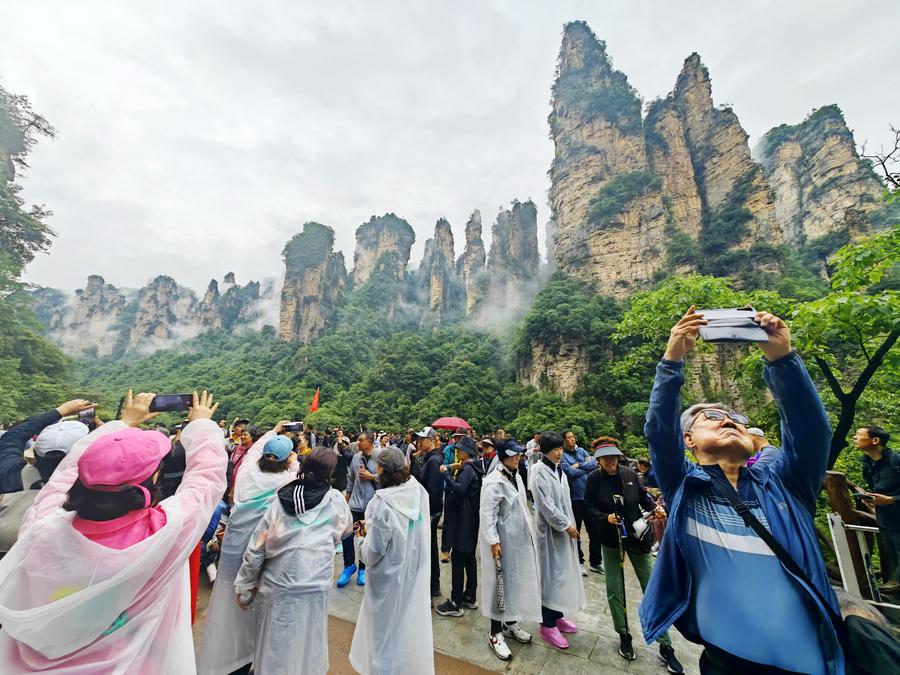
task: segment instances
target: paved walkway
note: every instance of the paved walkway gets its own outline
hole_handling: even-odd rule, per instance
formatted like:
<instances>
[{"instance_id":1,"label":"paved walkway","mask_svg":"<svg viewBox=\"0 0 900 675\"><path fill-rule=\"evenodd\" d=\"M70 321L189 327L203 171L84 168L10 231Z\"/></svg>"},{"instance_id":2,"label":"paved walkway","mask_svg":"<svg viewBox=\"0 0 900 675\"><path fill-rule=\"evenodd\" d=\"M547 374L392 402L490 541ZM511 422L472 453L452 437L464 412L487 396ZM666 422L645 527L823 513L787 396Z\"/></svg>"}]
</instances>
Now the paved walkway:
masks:
<instances>
[{"instance_id":1,"label":"paved walkway","mask_svg":"<svg viewBox=\"0 0 900 675\"><path fill-rule=\"evenodd\" d=\"M524 646L510 639L508 643L513 654L512 661L503 662L496 658L488 645L489 620L482 615L480 610L467 610L463 618L442 617L433 612L432 619L436 672L454 675L502 672L526 675L573 675L603 673L629 673L660 675L666 672L657 657L657 648L643 645L637 611L641 596L640 587L628 563L626 563L626 584L629 624L635 639L636 661L627 664L617 653L618 637L613 629L605 594L604 576L591 571L584 581L589 606L574 618L580 630L577 634L569 636L571 647L564 652L551 647L538 638L538 624L523 623L523 627L533 634L533 643ZM329 596L329 654L332 673L353 674L347 658L353 630L362 600L364 589L356 586L355 579L344 589L333 588ZM685 667L685 673L698 673L699 646L686 642L674 628L671 633L676 654ZM205 574L201 574L197 621L194 628L195 642L199 640L200 627L205 616L210 587ZM446 594L450 589L450 564L441 564L442 588ZM339 575L342 565L341 555L335 556L335 579Z\"/></svg>"}]
</instances>

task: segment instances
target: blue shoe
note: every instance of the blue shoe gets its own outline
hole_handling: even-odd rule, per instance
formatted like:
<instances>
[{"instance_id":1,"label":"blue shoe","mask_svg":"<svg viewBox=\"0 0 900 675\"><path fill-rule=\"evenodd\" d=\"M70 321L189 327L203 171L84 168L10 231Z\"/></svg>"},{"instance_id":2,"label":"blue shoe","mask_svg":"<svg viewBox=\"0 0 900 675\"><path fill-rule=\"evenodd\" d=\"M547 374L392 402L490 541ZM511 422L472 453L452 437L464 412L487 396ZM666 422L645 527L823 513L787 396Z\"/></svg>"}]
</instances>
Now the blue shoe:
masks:
<instances>
[{"instance_id":1,"label":"blue shoe","mask_svg":"<svg viewBox=\"0 0 900 675\"><path fill-rule=\"evenodd\" d=\"M357 577L357 586L365 586L365 581L366 569L359 569Z\"/></svg>"},{"instance_id":2,"label":"blue shoe","mask_svg":"<svg viewBox=\"0 0 900 675\"><path fill-rule=\"evenodd\" d=\"M346 586L349 582L353 574L357 572L357 565L352 565L344 568L337 582L337 587L342 588Z\"/></svg>"}]
</instances>

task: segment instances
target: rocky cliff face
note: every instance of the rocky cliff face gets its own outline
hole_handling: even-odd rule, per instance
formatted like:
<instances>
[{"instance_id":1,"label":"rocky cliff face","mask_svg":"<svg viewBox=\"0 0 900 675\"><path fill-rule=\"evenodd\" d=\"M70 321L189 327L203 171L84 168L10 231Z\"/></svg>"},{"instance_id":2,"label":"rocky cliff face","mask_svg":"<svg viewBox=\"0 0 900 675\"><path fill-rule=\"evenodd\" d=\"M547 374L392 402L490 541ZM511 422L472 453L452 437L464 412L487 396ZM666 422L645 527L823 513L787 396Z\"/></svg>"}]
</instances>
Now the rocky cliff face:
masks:
<instances>
[{"instance_id":1,"label":"rocky cliff face","mask_svg":"<svg viewBox=\"0 0 900 675\"><path fill-rule=\"evenodd\" d=\"M250 323L256 320L259 312L258 303L260 299L260 283L253 280L244 286L236 285L234 273L229 272L224 279L221 293L219 283L216 279L211 280L202 300L193 308L192 319L208 330L229 330L240 325Z\"/></svg>"},{"instance_id":2,"label":"rocky cliff face","mask_svg":"<svg viewBox=\"0 0 900 675\"><path fill-rule=\"evenodd\" d=\"M612 68L604 45L582 21L565 26L549 122L555 145L550 192L556 236L553 257L556 267L579 279L593 283L598 292L621 296L650 283L658 273L698 272L735 277L740 286L758 272L778 272L777 262L761 266L758 260L777 260L776 250L784 243L791 247L845 228L852 231L863 227L868 213L879 206L880 182L855 151L852 135L835 105L821 109L800 125L776 127L765 137L760 165L751 156L747 134L732 109L714 105L710 76L697 53L687 58L670 95L649 105L646 118L641 119L640 102L624 74Z\"/></svg>"},{"instance_id":3,"label":"rocky cliff face","mask_svg":"<svg viewBox=\"0 0 900 675\"><path fill-rule=\"evenodd\" d=\"M662 265L664 237L666 223L659 180L649 169L642 126L640 100L623 73L613 69L606 53L605 43L597 39L584 22L575 22L566 26L559 58L557 78L553 88L553 106L549 121L555 145L555 157L550 171L551 183L550 196L557 235L553 256L556 267L577 278L594 284L603 292L621 295L650 277Z\"/></svg>"},{"instance_id":4,"label":"rocky cliff face","mask_svg":"<svg viewBox=\"0 0 900 675\"><path fill-rule=\"evenodd\" d=\"M454 241L451 227L448 221L442 218L436 224L433 238L426 241L424 256L419 272L419 281L423 289L427 289L427 313L423 314L424 324L442 323L456 308L461 298L460 280L455 265Z\"/></svg>"},{"instance_id":5,"label":"rocky cliff face","mask_svg":"<svg viewBox=\"0 0 900 675\"><path fill-rule=\"evenodd\" d=\"M525 309L538 289L541 276L540 256L537 239L537 209L532 201L521 202L514 200L510 209L500 209L492 229L492 241L484 278L484 293L480 299L481 305L474 305L480 320L504 319L513 318L518 308Z\"/></svg>"},{"instance_id":6,"label":"rocky cliff face","mask_svg":"<svg viewBox=\"0 0 900 675\"><path fill-rule=\"evenodd\" d=\"M482 237L482 219L480 211L476 209L469 218L465 230L465 247L463 253L457 263L458 272L462 278L465 290L465 317L472 316L485 293L486 274L485 270L486 256L485 247Z\"/></svg>"},{"instance_id":7,"label":"rocky cliff face","mask_svg":"<svg viewBox=\"0 0 900 675\"><path fill-rule=\"evenodd\" d=\"M591 364L586 349L579 345L565 344L554 350L547 349L544 345L532 344L530 358L517 371L517 381L541 389L551 389L569 400L580 385L585 374L589 372Z\"/></svg>"},{"instance_id":8,"label":"rocky cliff face","mask_svg":"<svg viewBox=\"0 0 900 675\"><path fill-rule=\"evenodd\" d=\"M861 160L856 150L854 140L839 108L834 104L816 110L800 124L779 126L769 131L760 144L760 160L775 195L775 216L786 242L794 247L845 227L851 234L858 234L866 228L866 214L880 207L883 186L868 164Z\"/></svg>"},{"instance_id":9,"label":"rocky cliff face","mask_svg":"<svg viewBox=\"0 0 900 675\"><path fill-rule=\"evenodd\" d=\"M190 289L180 286L170 277L160 275L139 291L133 320L126 345L126 351L151 352L201 332L190 328L187 319L191 316L196 300L194 294Z\"/></svg>"},{"instance_id":10,"label":"rocky cliff face","mask_svg":"<svg viewBox=\"0 0 900 675\"><path fill-rule=\"evenodd\" d=\"M343 254L334 250L334 232L331 228L309 221L303 227L303 231L288 242L283 252L286 269L281 295L279 335L282 339L308 343L324 329L333 316L334 309L346 286L347 278Z\"/></svg>"},{"instance_id":11,"label":"rocky cliff face","mask_svg":"<svg viewBox=\"0 0 900 675\"><path fill-rule=\"evenodd\" d=\"M354 253L354 268L352 274L354 285L358 287L368 282L374 273L383 270L387 278L397 281L402 281L409 261L411 247L415 240L415 234L411 226L392 212L381 217L373 217L366 223L360 226L356 232L356 247Z\"/></svg>"}]
</instances>

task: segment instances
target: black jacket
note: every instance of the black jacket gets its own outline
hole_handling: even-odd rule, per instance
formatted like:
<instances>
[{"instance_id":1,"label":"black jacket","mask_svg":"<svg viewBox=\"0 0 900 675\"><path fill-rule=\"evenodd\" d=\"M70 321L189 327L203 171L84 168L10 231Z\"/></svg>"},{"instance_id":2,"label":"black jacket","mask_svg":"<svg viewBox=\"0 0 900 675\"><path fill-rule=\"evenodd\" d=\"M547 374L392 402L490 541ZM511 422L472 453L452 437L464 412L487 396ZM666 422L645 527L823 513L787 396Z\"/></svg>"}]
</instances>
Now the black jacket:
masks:
<instances>
[{"instance_id":1,"label":"black jacket","mask_svg":"<svg viewBox=\"0 0 900 675\"><path fill-rule=\"evenodd\" d=\"M610 476L599 467L588 476L585 489L585 514L592 524L595 532L599 532L602 546L618 548L620 539L619 528L608 522L608 516L614 512L624 521L629 536L622 542L626 550L636 553L649 553L653 543L653 537L648 531L641 540L635 538L631 524L641 517L641 506L647 511L652 511L655 506L653 499L642 486L636 473L631 469L620 465L616 475ZM618 506L614 500L614 495L623 495L625 504Z\"/></svg>"},{"instance_id":2,"label":"black jacket","mask_svg":"<svg viewBox=\"0 0 900 675\"><path fill-rule=\"evenodd\" d=\"M443 508L444 483L440 471L440 467L443 462L443 454L442 450L438 448L425 455L423 464L420 475L420 482L429 494L430 512L432 517L441 515Z\"/></svg>"},{"instance_id":3,"label":"black jacket","mask_svg":"<svg viewBox=\"0 0 900 675\"><path fill-rule=\"evenodd\" d=\"M882 458L876 462L867 456L862 458L862 469L864 478L868 484L871 492L895 497L895 503L887 506L876 507L876 517L879 528L895 531L900 530L900 455L886 447L883 451Z\"/></svg>"},{"instance_id":4,"label":"black jacket","mask_svg":"<svg viewBox=\"0 0 900 675\"><path fill-rule=\"evenodd\" d=\"M27 464L23 454L27 443L30 438L40 433L45 428L60 421L61 416L55 409L32 417L12 427L0 436L0 494L5 494L21 491L29 486L22 485L21 471Z\"/></svg>"},{"instance_id":5,"label":"black jacket","mask_svg":"<svg viewBox=\"0 0 900 675\"><path fill-rule=\"evenodd\" d=\"M455 480L449 472L442 475L447 487L442 544L459 553L474 553L478 538L481 484L486 468L481 458L464 462L464 464Z\"/></svg>"}]
</instances>

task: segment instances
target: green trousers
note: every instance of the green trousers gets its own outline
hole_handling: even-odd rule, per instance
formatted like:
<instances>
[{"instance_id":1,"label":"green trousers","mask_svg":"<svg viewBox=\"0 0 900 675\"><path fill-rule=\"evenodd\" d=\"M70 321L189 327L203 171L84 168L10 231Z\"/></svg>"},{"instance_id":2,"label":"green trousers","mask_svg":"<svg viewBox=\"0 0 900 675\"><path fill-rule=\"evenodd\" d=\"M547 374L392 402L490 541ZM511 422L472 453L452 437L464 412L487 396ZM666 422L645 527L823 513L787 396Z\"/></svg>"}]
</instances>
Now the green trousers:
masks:
<instances>
[{"instance_id":1,"label":"green trousers","mask_svg":"<svg viewBox=\"0 0 900 675\"><path fill-rule=\"evenodd\" d=\"M619 549L603 546L602 552L605 569L605 581L608 602L615 629L619 634L628 633L625 604L624 570L619 563L620 558ZM653 563L651 554L642 554L623 551L630 561L641 587L642 592L646 587L652 571ZM671 639L666 631L657 639L660 644L671 646Z\"/></svg>"}]
</instances>

